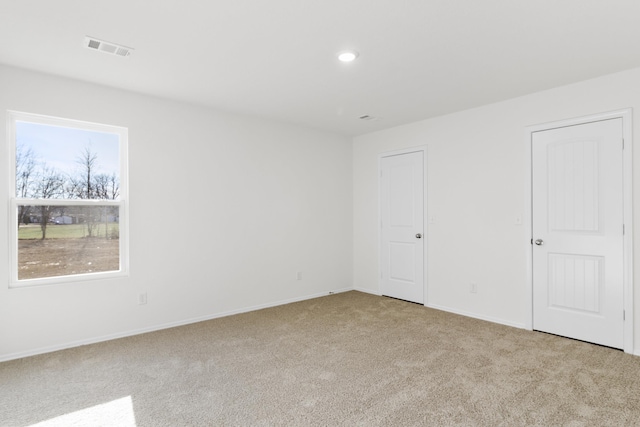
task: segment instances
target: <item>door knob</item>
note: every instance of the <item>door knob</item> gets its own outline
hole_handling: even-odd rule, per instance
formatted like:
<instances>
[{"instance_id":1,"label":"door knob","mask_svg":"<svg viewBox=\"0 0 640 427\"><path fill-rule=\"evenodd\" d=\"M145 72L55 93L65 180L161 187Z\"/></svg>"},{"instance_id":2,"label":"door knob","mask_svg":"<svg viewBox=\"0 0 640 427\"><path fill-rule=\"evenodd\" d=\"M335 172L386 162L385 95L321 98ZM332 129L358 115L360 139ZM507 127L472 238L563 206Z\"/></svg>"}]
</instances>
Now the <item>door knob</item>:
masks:
<instances>
[{"instance_id":1,"label":"door knob","mask_svg":"<svg viewBox=\"0 0 640 427\"><path fill-rule=\"evenodd\" d=\"M539 245L543 245L544 242L542 241L544 240L538 239L536 241L535 239L535 244L541 246Z\"/></svg>"},{"instance_id":2,"label":"door knob","mask_svg":"<svg viewBox=\"0 0 640 427\"><path fill-rule=\"evenodd\" d=\"M421 233L417 233L415 237L419 239L422 238L422 234Z\"/></svg>"}]
</instances>

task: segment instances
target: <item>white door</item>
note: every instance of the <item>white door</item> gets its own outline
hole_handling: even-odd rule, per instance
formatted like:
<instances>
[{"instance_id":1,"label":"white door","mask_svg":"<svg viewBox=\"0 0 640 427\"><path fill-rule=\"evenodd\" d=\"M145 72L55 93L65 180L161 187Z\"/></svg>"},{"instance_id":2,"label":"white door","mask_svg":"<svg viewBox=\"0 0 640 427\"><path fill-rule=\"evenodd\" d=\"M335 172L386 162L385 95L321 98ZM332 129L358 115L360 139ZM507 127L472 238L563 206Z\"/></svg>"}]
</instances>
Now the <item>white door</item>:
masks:
<instances>
[{"instance_id":1,"label":"white door","mask_svg":"<svg viewBox=\"0 0 640 427\"><path fill-rule=\"evenodd\" d=\"M381 262L381 288L383 295L423 304L424 300L424 219L424 190L423 151L408 153L381 158Z\"/></svg>"},{"instance_id":2,"label":"white door","mask_svg":"<svg viewBox=\"0 0 640 427\"><path fill-rule=\"evenodd\" d=\"M622 118L612 119L536 132L532 135L533 279L533 329L617 348L623 348L623 153Z\"/></svg>"}]
</instances>

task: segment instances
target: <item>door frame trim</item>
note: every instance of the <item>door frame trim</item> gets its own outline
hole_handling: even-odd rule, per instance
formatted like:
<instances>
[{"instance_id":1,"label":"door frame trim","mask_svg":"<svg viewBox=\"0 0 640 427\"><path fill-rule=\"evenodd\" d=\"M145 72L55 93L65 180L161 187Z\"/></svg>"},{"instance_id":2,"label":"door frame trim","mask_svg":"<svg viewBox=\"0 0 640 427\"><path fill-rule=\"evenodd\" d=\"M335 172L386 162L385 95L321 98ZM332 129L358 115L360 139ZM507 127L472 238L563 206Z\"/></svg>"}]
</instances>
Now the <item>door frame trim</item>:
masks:
<instances>
[{"instance_id":1,"label":"door frame trim","mask_svg":"<svg viewBox=\"0 0 640 427\"><path fill-rule=\"evenodd\" d=\"M427 145L423 145L378 153L378 200L377 204L378 214L377 228L378 232L377 240L378 244L378 294L382 295L382 235L381 230L382 214L381 210L382 190L382 183L381 179L382 167L382 158L389 157L417 152L422 152L423 156L423 219L422 217L423 241L423 305L428 306L427 265L428 259L428 230L425 219L428 217L427 186Z\"/></svg>"},{"instance_id":2,"label":"door frame trim","mask_svg":"<svg viewBox=\"0 0 640 427\"><path fill-rule=\"evenodd\" d=\"M525 206L524 221L526 237L526 278L525 301L525 329L533 330L533 278L532 219L532 139L535 132L605 120L618 118L622 119L624 145L623 156L623 220L625 231L623 238L623 293L624 297L623 308L625 315L623 337L624 337L623 348L625 353L634 353L634 346L633 277L633 207L632 203L633 187L633 180L632 175L633 159L632 150L633 146L632 131L632 108L619 110L564 120L528 126L525 129Z\"/></svg>"}]
</instances>

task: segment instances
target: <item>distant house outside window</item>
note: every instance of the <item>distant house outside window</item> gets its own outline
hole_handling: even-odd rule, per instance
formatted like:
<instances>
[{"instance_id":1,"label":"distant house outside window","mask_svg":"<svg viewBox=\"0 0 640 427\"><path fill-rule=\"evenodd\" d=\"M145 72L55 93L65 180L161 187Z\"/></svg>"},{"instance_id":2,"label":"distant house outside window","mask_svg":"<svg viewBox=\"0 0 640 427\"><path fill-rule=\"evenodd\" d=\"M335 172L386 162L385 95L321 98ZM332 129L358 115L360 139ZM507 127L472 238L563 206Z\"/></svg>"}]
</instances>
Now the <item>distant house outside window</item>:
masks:
<instances>
[{"instance_id":1,"label":"distant house outside window","mask_svg":"<svg viewBox=\"0 0 640 427\"><path fill-rule=\"evenodd\" d=\"M11 169L15 172L11 190L11 223L10 227L12 267L11 287L23 286L126 275L128 270L127 225L126 203L127 199L127 128L10 111L8 115L8 123Z\"/></svg>"}]
</instances>

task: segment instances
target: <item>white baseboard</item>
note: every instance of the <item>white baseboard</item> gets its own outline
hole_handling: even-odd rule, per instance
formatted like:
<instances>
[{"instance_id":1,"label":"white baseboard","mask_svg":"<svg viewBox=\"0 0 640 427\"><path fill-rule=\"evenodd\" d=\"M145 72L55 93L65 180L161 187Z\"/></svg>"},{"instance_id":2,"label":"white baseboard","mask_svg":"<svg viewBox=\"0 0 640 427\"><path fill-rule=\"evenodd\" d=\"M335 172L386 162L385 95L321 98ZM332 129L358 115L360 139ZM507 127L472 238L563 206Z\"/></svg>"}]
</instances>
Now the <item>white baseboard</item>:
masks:
<instances>
[{"instance_id":1,"label":"white baseboard","mask_svg":"<svg viewBox=\"0 0 640 427\"><path fill-rule=\"evenodd\" d=\"M42 347L22 352L11 353L0 356L0 362L18 359L91 344L137 335L205 321L263 309L307 300L343 292L354 290L353 288L342 288L335 290L264 304L208 315L191 318L179 321L166 323L149 327L143 328L81 340L73 341L58 345Z\"/></svg>"},{"instance_id":2,"label":"white baseboard","mask_svg":"<svg viewBox=\"0 0 640 427\"><path fill-rule=\"evenodd\" d=\"M524 323L514 322L488 316L480 315L473 313L448 307L435 304L429 304L424 306L460 315L477 319L491 322L521 329L526 329Z\"/></svg>"},{"instance_id":3,"label":"white baseboard","mask_svg":"<svg viewBox=\"0 0 640 427\"><path fill-rule=\"evenodd\" d=\"M469 312L435 304L425 304L425 307L432 308L456 314L477 319L491 322L521 329L525 329L525 324L521 323L513 322L497 318L486 316L484 316ZM381 292L363 288L356 287L352 290L354 290L378 296L382 296Z\"/></svg>"},{"instance_id":4,"label":"white baseboard","mask_svg":"<svg viewBox=\"0 0 640 427\"><path fill-rule=\"evenodd\" d=\"M466 312L462 310L453 309L448 307L442 306L435 304L427 305L427 307L436 309L477 319L491 322L521 329L529 330L524 323L513 322L487 316L478 315L473 313ZM635 349L631 354L635 356L640 356L640 349Z\"/></svg>"},{"instance_id":5,"label":"white baseboard","mask_svg":"<svg viewBox=\"0 0 640 427\"><path fill-rule=\"evenodd\" d=\"M347 292L352 291L355 289L350 287L348 288L343 288L335 290L329 292L329 294L335 294Z\"/></svg>"},{"instance_id":6,"label":"white baseboard","mask_svg":"<svg viewBox=\"0 0 640 427\"><path fill-rule=\"evenodd\" d=\"M350 289L357 291L374 295L378 296L382 296L382 294L378 291L374 291L369 289L357 287Z\"/></svg>"}]
</instances>

